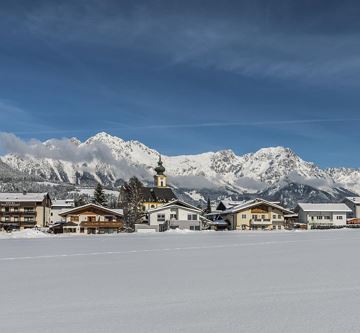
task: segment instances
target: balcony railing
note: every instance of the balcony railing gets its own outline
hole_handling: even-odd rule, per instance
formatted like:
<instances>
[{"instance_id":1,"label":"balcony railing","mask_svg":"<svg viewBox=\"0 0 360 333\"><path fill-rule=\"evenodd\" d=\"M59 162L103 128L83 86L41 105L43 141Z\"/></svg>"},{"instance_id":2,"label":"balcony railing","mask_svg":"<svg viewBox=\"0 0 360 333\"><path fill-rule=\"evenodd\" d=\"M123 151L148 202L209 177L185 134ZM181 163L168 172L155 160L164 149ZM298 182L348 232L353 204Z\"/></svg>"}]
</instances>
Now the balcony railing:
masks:
<instances>
[{"instance_id":1,"label":"balcony railing","mask_svg":"<svg viewBox=\"0 0 360 333\"><path fill-rule=\"evenodd\" d=\"M270 219L251 219L250 222L253 225L271 225L272 223Z\"/></svg>"}]
</instances>

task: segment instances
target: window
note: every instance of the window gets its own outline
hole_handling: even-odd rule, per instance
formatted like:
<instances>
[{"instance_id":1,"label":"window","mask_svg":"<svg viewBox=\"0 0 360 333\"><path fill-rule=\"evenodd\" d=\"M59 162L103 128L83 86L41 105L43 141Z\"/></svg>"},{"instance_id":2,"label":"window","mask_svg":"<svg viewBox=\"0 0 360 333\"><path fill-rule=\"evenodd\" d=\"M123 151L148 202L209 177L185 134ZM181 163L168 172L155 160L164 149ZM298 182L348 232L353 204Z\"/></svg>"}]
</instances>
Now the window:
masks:
<instances>
[{"instance_id":1,"label":"window","mask_svg":"<svg viewBox=\"0 0 360 333\"><path fill-rule=\"evenodd\" d=\"M190 230L199 231L200 230L200 226L190 226Z\"/></svg>"},{"instance_id":2,"label":"window","mask_svg":"<svg viewBox=\"0 0 360 333\"><path fill-rule=\"evenodd\" d=\"M70 221L73 222L78 222L79 220L79 216L70 216Z\"/></svg>"},{"instance_id":3,"label":"window","mask_svg":"<svg viewBox=\"0 0 360 333\"><path fill-rule=\"evenodd\" d=\"M246 219L246 214L242 214L242 219Z\"/></svg>"},{"instance_id":4,"label":"window","mask_svg":"<svg viewBox=\"0 0 360 333\"><path fill-rule=\"evenodd\" d=\"M189 221L193 220L197 220L197 214L188 214L188 219Z\"/></svg>"},{"instance_id":5,"label":"window","mask_svg":"<svg viewBox=\"0 0 360 333\"><path fill-rule=\"evenodd\" d=\"M261 215L261 218L264 219L266 218L265 215Z\"/></svg>"},{"instance_id":6,"label":"window","mask_svg":"<svg viewBox=\"0 0 360 333\"><path fill-rule=\"evenodd\" d=\"M160 222L165 222L165 214L157 214L157 221Z\"/></svg>"},{"instance_id":7,"label":"window","mask_svg":"<svg viewBox=\"0 0 360 333\"><path fill-rule=\"evenodd\" d=\"M252 219L255 220L257 220L257 215L252 215Z\"/></svg>"},{"instance_id":8,"label":"window","mask_svg":"<svg viewBox=\"0 0 360 333\"><path fill-rule=\"evenodd\" d=\"M9 212L10 210L10 208L9 207L5 207L5 212Z\"/></svg>"},{"instance_id":9,"label":"window","mask_svg":"<svg viewBox=\"0 0 360 333\"><path fill-rule=\"evenodd\" d=\"M323 216L317 216L318 221L319 220L322 220L323 218Z\"/></svg>"},{"instance_id":10,"label":"window","mask_svg":"<svg viewBox=\"0 0 360 333\"><path fill-rule=\"evenodd\" d=\"M10 221L10 217L9 216L5 216L5 221L8 222Z\"/></svg>"},{"instance_id":11,"label":"window","mask_svg":"<svg viewBox=\"0 0 360 333\"><path fill-rule=\"evenodd\" d=\"M330 216L324 216L325 221L326 220L330 220Z\"/></svg>"},{"instance_id":12,"label":"window","mask_svg":"<svg viewBox=\"0 0 360 333\"><path fill-rule=\"evenodd\" d=\"M88 222L96 222L96 217L94 216L88 216L87 219Z\"/></svg>"},{"instance_id":13,"label":"window","mask_svg":"<svg viewBox=\"0 0 360 333\"><path fill-rule=\"evenodd\" d=\"M282 217L283 216L279 214L278 217L278 219L281 219Z\"/></svg>"},{"instance_id":14,"label":"window","mask_svg":"<svg viewBox=\"0 0 360 333\"><path fill-rule=\"evenodd\" d=\"M18 212L19 208L17 207L15 207L13 208L14 212Z\"/></svg>"},{"instance_id":15,"label":"window","mask_svg":"<svg viewBox=\"0 0 360 333\"><path fill-rule=\"evenodd\" d=\"M170 215L170 219L173 220L177 220L177 214L175 213L171 213Z\"/></svg>"},{"instance_id":16,"label":"window","mask_svg":"<svg viewBox=\"0 0 360 333\"><path fill-rule=\"evenodd\" d=\"M276 215L273 215L273 219L276 219Z\"/></svg>"},{"instance_id":17,"label":"window","mask_svg":"<svg viewBox=\"0 0 360 333\"><path fill-rule=\"evenodd\" d=\"M152 204L150 207L151 208L155 208L155 205Z\"/></svg>"},{"instance_id":18,"label":"window","mask_svg":"<svg viewBox=\"0 0 360 333\"><path fill-rule=\"evenodd\" d=\"M343 216L337 216L337 220L343 220Z\"/></svg>"}]
</instances>

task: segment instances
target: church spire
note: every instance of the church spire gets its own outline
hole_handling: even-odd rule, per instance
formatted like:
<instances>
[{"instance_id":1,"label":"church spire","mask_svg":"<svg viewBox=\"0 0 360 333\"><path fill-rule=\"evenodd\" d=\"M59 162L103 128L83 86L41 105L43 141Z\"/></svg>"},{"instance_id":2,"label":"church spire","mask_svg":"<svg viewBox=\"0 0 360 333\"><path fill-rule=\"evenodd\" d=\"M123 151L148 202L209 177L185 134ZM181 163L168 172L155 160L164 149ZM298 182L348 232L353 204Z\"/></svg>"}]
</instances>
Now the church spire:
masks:
<instances>
[{"instance_id":1,"label":"church spire","mask_svg":"<svg viewBox=\"0 0 360 333\"><path fill-rule=\"evenodd\" d=\"M164 168L163 163L161 159L161 155L159 153L159 158L158 165L155 169L155 170L158 176L159 175L163 175L165 171L165 166Z\"/></svg>"},{"instance_id":2,"label":"church spire","mask_svg":"<svg viewBox=\"0 0 360 333\"><path fill-rule=\"evenodd\" d=\"M162 158L161 160L161 156L159 153L159 158L157 167L154 169L156 173L156 174L154 177L155 186L159 188L167 187L167 178L164 174L165 170L165 168L163 165Z\"/></svg>"}]
</instances>

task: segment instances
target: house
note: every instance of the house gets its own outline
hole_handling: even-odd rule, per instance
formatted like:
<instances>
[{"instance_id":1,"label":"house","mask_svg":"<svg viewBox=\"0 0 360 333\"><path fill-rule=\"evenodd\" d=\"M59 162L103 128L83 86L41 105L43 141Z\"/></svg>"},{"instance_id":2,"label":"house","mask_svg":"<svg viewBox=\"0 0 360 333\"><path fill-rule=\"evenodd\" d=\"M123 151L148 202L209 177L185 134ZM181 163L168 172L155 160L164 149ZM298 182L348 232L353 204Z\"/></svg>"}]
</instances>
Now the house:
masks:
<instances>
[{"instance_id":1,"label":"house","mask_svg":"<svg viewBox=\"0 0 360 333\"><path fill-rule=\"evenodd\" d=\"M354 224L360 224L360 197L347 197L342 201L351 209L351 213L349 213L347 217L348 217L349 223Z\"/></svg>"},{"instance_id":2,"label":"house","mask_svg":"<svg viewBox=\"0 0 360 333\"><path fill-rule=\"evenodd\" d=\"M120 232L123 227L123 211L119 209L111 209L91 203L82 206L76 207L60 213L59 216L63 218L65 222L63 228L64 233L96 234L115 233Z\"/></svg>"},{"instance_id":3,"label":"house","mask_svg":"<svg viewBox=\"0 0 360 333\"><path fill-rule=\"evenodd\" d=\"M154 169L156 173L154 176L154 187L142 187L143 207L144 211L155 208L164 204L178 199L172 189L168 186L167 181L167 177L165 174L165 168L161 159L160 155L157 167Z\"/></svg>"},{"instance_id":4,"label":"house","mask_svg":"<svg viewBox=\"0 0 360 333\"><path fill-rule=\"evenodd\" d=\"M261 230L284 229L286 226L287 220L287 216L293 216L293 212L283 207L277 203L271 202L259 198L242 202L236 205L228 205L225 210L218 210L206 215L209 218L214 221L226 221L228 224L228 228L232 230Z\"/></svg>"},{"instance_id":5,"label":"house","mask_svg":"<svg viewBox=\"0 0 360 333\"><path fill-rule=\"evenodd\" d=\"M306 224L309 229L316 228L326 228L346 225L347 221L347 214L352 212L350 208L345 204L343 203L299 203L295 210L298 214L299 223Z\"/></svg>"},{"instance_id":6,"label":"house","mask_svg":"<svg viewBox=\"0 0 360 333\"><path fill-rule=\"evenodd\" d=\"M25 191L21 193L0 193L0 229L9 230L14 230L12 229L20 230L28 228L40 227L44 227L48 226L50 222L51 204L52 204L51 199L48 193L28 193Z\"/></svg>"},{"instance_id":7,"label":"house","mask_svg":"<svg viewBox=\"0 0 360 333\"><path fill-rule=\"evenodd\" d=\"M202 210L194 206L179 200L174 200L161 206L148 210L148 220L150 228L153 228L157 231L162 231L170 229L181 229L198 230L202 230L203 223L206 219L202 216L201 217Z\"/></svg>"},{"instance_id":8,"label":"house","mask_svg":"<svg viewBox=\"0 0 360 333\"><path fill-rule=\"evenodd\" d=\"M52 202L50 223L53 224L61 222L63 220L61 216L59 214L65 211L75 207L75 203L74 199L66 199L64 200L53 200Z\"/></svg>"}]
</instances>

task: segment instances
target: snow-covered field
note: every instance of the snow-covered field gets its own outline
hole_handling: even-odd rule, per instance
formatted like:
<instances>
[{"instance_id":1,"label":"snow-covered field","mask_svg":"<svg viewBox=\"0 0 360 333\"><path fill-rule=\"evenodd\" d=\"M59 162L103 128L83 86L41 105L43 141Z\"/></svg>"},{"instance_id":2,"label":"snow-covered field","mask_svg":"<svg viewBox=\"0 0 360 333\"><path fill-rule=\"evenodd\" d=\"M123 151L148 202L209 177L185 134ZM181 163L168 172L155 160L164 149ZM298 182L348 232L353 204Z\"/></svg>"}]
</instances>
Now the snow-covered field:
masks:
<instances>
[{"instance_id":1,"label":"snow-covered field","mask_svg":"<svg viewBox=\"0 0 360 333\"><path fill-rule=\"evenodd\" d=\"M243 332L300 332L359 332L358 310L360 306L360 263L357 257L360 249L360 232L355 230L313 232L236 232L141 234L106 236L72 237L55 237L31 239L0 239L0 332L12 333L73 332Z\"/></svg>"}]
</instances>

